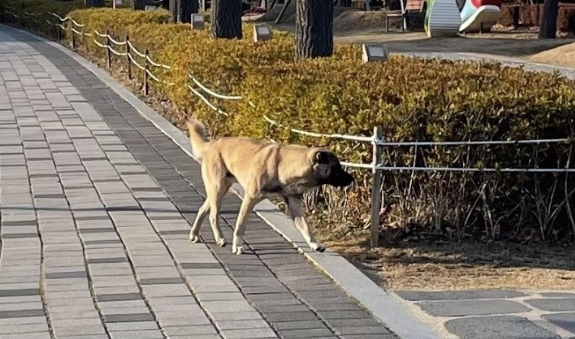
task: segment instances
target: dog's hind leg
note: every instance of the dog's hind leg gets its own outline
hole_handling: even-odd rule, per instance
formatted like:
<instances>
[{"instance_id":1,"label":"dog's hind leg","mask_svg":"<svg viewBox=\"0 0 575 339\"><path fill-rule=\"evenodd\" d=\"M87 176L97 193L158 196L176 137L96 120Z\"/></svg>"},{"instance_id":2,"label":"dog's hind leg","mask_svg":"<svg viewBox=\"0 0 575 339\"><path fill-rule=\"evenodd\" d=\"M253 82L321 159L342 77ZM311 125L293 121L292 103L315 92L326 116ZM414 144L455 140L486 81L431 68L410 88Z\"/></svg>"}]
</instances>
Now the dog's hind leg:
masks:
<instances>
[{"instance_id":1,"label":"dog's hind leg","mask_svg":"<svg viewBox=\"0 0 575 339\"><path fill-rule=\"evenodd\" d=\"M294 223L301 233L311 249L318 252L324 252L326 248L323 244L316 242L315 238L313 234L313 227L307 223L305 219L305 215L301 198L293 197L288 197L288 208L290 217L294 220Z\"/></svg>"},{"instance_id":2,"label":"dog's hind leg","mask_svg":"<svg viewBox=\"0 0 575 339\"><path fill-rule=\"evenodd\" d=\"M227 243L220 228L219 223L219 210L224 196L231 186L230 182L223 177L222 180L217 182L210 186L210 190L207 193L207 199L206 201L209 205L209 216L210 222L216 243L221 247L224 247Z\"/></svg>"},{"instance_id":3,"label":"dog's hind leg","mask_svg":"<svg viewBox=\"0 0 575 339\"><path fill-rule=\"evenodd\" d=\"M202 224L210 209L208 200L206 200L202 205L198 211L198 213L195 219L189 235L189 239L193 242L195 243L199 241L200 240L199 236L199 232L201 225Z\"/></svg>"},{"instance_id":4,"label":"dog's hind leg","mask_svg":"<svg viewBox=\"0 0 575 339\"><path fill-rule=\"evenodd\" d=\"M250 196L245 193L238 215L233 235L232 246L232 252L239 255L243 253L244 249L240 244L241 239L244 235L245 228L245 224L248 218L250 213L259 200Z\"/></svg>"}]
</instances>

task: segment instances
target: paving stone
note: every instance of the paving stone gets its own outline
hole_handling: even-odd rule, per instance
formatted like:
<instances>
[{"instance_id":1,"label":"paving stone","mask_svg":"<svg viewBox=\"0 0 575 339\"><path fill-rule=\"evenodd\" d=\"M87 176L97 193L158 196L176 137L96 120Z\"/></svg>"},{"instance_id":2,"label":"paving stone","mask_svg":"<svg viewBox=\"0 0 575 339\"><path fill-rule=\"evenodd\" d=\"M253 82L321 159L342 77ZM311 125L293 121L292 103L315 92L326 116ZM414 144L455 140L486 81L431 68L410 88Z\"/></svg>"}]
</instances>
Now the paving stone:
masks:
<instances>
[{"instance_id":1,"label":"paving stone","mask_svg":"<svg viewBox=\"0 0 575 339\"><path fill-rule=\"evenodd\" d=\"M110 338L113 339L164 339L164 337L159 330L140 330L136 331L122 331L110 332Z\"/></svg>"},{"instance_id":2,"label":"paving stone","mask_svg":"<svg viewBox=\"0 0 575 339\"><path fill-rule=\"evenodd\" d=\"M497 314L514 313L529 312L530 309L516 302L507 300L462 300L458 301L425 301L416 303L418 306L429 314L435 316L441 316L450 317L470 315L484 315Z\"/></svg>"},{"instance_id":3,"label":"paving stone","mask_svg":"<svg viewBox=\"0 0 575 339\"><path fill-rule=\"evenodd\" d=\"M90 335L96 335L100 334L105 335L104 327L100 324L96 325L85 325L81 324L83 325L64 327L55 327L54 330L55 333L58 337L63 336Z\"/></svg>"},{"instance_id":4,"label":"paving stone","mask_svg":"<svg viewBox=\"0 0 575 339\"><path fill-rule=\"evenodd\" d=\"M41 323L25 324L3 324L0 328L0 337L6 334L28 333L41 332L49 332L48 326L45 320Z\"/></svg>"},{"instance_id":5,"label":"paving stone","mask_svg":"<svg viewBox=\"0 0 575 339\"><path fill-rule=\"evenodd\" d=\"M35 317L40 316L44 316L44 312L43 309L31 309L27 310L5 311L0 311L0 319L11 318Z\"/></svg>"},{"instance_id":6,"label":"paving stone","mask_svg":"<svg viewBox=\"0 0 575 339\"><path fill-rule=\"evenodd\" d=\"M567 311L575 311L575 298L562 298L560 299L554 298L552 299L537 299L525 300L525 302L532 306L541 310L548 311L558 312Z\"/></svg>"},{"instance_id":7,"label":"paving stone","mask_svg":"<svg viewBox=\"0 0 575 339\"><path fill-rule=\"evenodd\" d=\"M10 334L2 335L1 338L4 339L51 339L50 333L48 332L37 332L33 333L28 333L14 334Z\"/></svg>"},{"instance_id":8,"label":"paving stone","mask_svg":"<svg viewBox=\"0 0 575 339\"><path fill-rule=\"evenodd\" d=\"M558 335L536 325L525 318L516 316L491 316L487 317L469 317L450 320L444 324L447 330L463 339L492 339L513 338L546 339L560 339Z\"/></svg>"},{"instance_id":9,"label":"paving stone","mask_svg":"<svg viewBox=\"0 0 575 339\"><path fill-rule=\"evenodd\" d=\"M0 298L6 297L23 296L39 295L40 293L39 289L38 288L16 289L1 289L3 287L0 287L0 294ZM5 286L3 283L1 286Z\"/></svg>"},{"instance_id":10,"label":"paving stone","mask_svg":"<svg viewBox=\"0 0 575 339\"><path fill-rule=\"evenodd\" d=\"M108 329L113 332L122 331L145 330L153 330L158 329L157 323L152 321L147 321L143 322L132 322L110 323L107 324Z\"/></svg>"},{"instance_id":11,"label":"paving stone","mask_svg":"<svg viewBox=\"0 0 575 339\"><path fill-rule=\"evenodd\" d=\"M398 291L395 293L404 299L412 301L431 300L465 300L488 299L499 299L520 297L526 295L520 291L492 289L487 289L483 290L476 290L454 291L440 291L436 292L420 291Z\"/></svg>"},{"instance_id":12,"label":"paving stone","mask_svg":"<svg viewBox=\"0 0 575 339\"><path fill-rule=\"evenodd\" d=\"M117 294L97 294L96 299L99 302L109 302L118 301L137 300L141 300L143 299L140 293L119 293Z\"/></svg>"},{"instance_id":13,"label":"paving stone","mask_svg":"<svg viewBox=\"0 0 575 339\"><path fill-rule=\"evenodd\" d=\"M282 337L286 339L292 339L316 337L336 337L329 329L325 328L302 329L286 330L282 330L281 333Z\"/></svg>"},{"instance_id":14,"label":"paving stone","mask_svg":"<svg viewBox=\"0 0 575 339\"><path fill-rule=\"evenodd\" d=\"M108 315L104 317L105 321L108 323L132 322L153 321L155 321L154 320L153 316L149 313L141 313L137 314L120 314Z\"/></svg>"},{"instance_id":15,"label":"paving stone","mask_svg":"<svg viewBox=\"0 0 575 339\"><path fill-rule=\"evenodd\" d=\"M572 333L575 333L575 312L571 312L567 313L562 313L548 314L541 316L546 320L551 323L563 329Z\"/></svg>"},{"instance_id":16,"label":"paving stone","mask_svg":"<svg viewBox=\"0 0 575 339\"><path fill-rule=\"evenodd\" d=\"M575 298L575 293L568 293L560 292L562 293L556 292L552 292L548 293L540 293L541 296L547 298Z\"/></svg>"},{"instance_id":17,"label":"paving stone","mask_svg":"<svg viewBox=\"0 0 575 339\"><path fill-rule=\"evenodd\" d=\"M164 326L163 329L169 337L176 335L192 335L192 336L204 334L217 334L216 329L211 325L194 325L192 326Z\"/></svg>"}]
</instances>

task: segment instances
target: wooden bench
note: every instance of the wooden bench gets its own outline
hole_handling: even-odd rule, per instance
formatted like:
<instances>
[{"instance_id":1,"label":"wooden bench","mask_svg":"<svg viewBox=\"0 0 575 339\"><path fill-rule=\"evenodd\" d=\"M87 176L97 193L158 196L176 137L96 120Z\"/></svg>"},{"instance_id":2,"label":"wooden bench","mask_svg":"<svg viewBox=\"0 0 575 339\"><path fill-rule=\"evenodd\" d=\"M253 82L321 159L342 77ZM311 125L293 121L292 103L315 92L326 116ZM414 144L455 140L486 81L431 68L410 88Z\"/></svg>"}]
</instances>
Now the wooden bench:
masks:
<instances>
[{"instance_id":1,"label":"wooden bench","mask_svg":"<svg viewBox=\"0 0 575 339\"><path fill-rule=\"evenodd\" d=\"M425 12L425 0L400 0L401 10L399 11L391 11L386 14L386 32L389 32L389 18L401 18L402 22L402 33L407 29L408 18L413 17L422 17Z\"/></svg>"}]
</instances>

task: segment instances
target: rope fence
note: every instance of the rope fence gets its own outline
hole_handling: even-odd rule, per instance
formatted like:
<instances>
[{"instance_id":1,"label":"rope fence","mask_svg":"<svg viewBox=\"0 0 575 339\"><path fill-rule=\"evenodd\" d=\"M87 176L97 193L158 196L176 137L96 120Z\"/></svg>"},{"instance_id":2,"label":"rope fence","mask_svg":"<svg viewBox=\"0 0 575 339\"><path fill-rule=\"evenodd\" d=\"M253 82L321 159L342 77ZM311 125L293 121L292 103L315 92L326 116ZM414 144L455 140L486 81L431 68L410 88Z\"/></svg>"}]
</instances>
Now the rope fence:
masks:
<instances>
[{"instance_id":1,"label":"rope fence","mask_svg":"<svg viewBox=\"0 0 575 339\"><path fill-rule=\"evenodd\" d=\"M367 163L341 162L342 166L362 170L370 170L373 175L371 186L371 246L377 246L379 230L379 215L381 208L381 186L384 173L392 171L425 172L466 172L507 173L575 173L575 168L502 168L442 167L392 166L385 164L382 158L384 148L421 147L443 147L501 145L513 145L573 143L571 139L508 140L432 141L385 141L380 127L374 127L372 135L328 134L302 130L283 125L275 120L264 114L263 119L271 126L277 126L299 135L314 138L323 138L348 141L366 144L370 144L372 149L371 162ZM128 66L127 72L129 79L133 78L133 66L142 71L144 95L149 95L150 87L150 81L170 86L175 84L165 82L152 72L152 68L160 68L166 71L176 71L171 66L157 62L151 58L147 49L143 52L134 46L127 35L123 41L111 36L108 31L101 33L95 30L91 33L84 32L85 25L77 22L69 17L62 17L55 13L50 14L59 21L55 23L46 20L58 33L58 41L62 43L62 32L70 31L71 47L76 50L77 38L91 37L95 45L106 50L107 67L111 70L114 57L125 58ZM207 87L189 72L187 75L191 83L186 84L187 88L217 114L230 116L208 98L215 98L227 101L239 101L244 99L239 95L225 95ZM13 9L6 7L5 13L18 18ZM24 12L28 16L39 16L32 13ZM248 102L253 108L257 107L252 102ZM121 47L126 51L118 51L117 47ZM66 21L72 23L65 26Z\"/></svg>"}]
</instances>

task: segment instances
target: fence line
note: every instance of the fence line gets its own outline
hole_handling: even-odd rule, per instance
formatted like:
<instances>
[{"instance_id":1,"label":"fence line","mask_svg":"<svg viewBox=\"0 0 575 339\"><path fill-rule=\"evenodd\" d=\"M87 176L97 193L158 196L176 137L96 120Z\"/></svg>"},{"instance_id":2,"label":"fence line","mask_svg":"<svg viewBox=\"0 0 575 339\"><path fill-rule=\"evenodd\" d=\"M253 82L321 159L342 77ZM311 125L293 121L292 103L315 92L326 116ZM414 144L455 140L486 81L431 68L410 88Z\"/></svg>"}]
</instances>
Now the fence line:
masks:
<instances>
[{"instance_id":1,"label":"fence line","mask_svg":"<svg viewBox=\"0 0 575 339\"><path fill-rule=\"evenodd\" d=\"M371 195L371 245L377 247L379 223L379 212L381 208L381 198L380 189L383 172L395 171L424 172L472 172L479 173L483 172L494 173L570 173L575 172L575 168L476 168L466 167L462 168L444 167L415 167L387 166L382 160L382 148L387 147L436 146L440 147L457 146L500 145L517 145L551 143L572 143L574 140L568 138L556 139L512 140L426 141L386 141L382 135L380 127L375 127L371 136L367 136L343 134L329 134L313 132L289 127L283 125L264 114L263 119L270 125L285 128L294 133L308 137L352 141L362 143L368 143L372 145L372 160L370 164L363 163L341 162L342 166L372 171L373 177ZM116 40L107 32L103 34L94 29L93 36L93 41L98 47L107 49L108 68L111 68L111 54L121 57L127 57L128 65L128 75L131 80L131 68L132 64L143 71L144 92L147 96L149 91L148 85L149 79L162 83L166 83L151 72L150 67L158 67L167 70L174 70L171 66L159 63L150 58L148 50L142 53L134 46L127 36L125 41ZM188 77L200 90L194 88L189 84L185 85L189 90L218 114L228 116L230 115L209 101L206 95L220 99L230 101L242 100L243 96L235 95L224 95L213 90L204 85L189 72ZM75 48L75 35L88 36L93 35L76 29L86 26L67 16L63 18L55 13L50 14L60 21L55 24L46 21L61 33L59 29L67 31L63 24L67 21L71 21L72 40L72 47ZM126 52L116 51L112 46L126 46ZM95 37L106 38L106 44L99 43ZM144 59L144 65L140 64L133 55ZM13 17L18 18L15 13L9 12ZM256 107L252 102L248 102L249 106Z\"/></svg>"}]
</instances>

